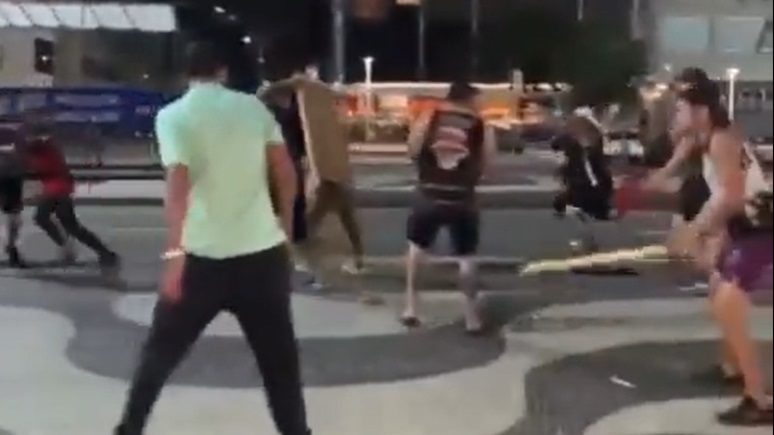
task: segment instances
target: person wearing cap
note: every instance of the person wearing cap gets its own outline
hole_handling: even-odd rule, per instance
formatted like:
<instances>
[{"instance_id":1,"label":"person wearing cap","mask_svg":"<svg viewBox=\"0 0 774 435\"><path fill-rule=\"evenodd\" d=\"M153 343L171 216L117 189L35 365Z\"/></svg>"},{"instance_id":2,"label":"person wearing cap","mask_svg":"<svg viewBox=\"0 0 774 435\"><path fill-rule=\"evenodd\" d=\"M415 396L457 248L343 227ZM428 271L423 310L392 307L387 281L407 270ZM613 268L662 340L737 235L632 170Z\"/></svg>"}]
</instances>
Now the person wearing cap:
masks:
<instances>
[{"instance_id":1,"label":"person wearing cap","mask_svg":"<svg viewBox=\"0 0 774 435\"><path fill-rule=\"evenodd\" d=\"M564 217L569 208L580 225L580 235L569 243L576 252L594 251L598 247L589 220L604 221L612 219L613 176L608 157L604 154L604 143L605 139L602 126L595 118L591 109L582 107L575 110L573 115L566 121L564 129L552 142L551 147L562 155L563 162L558 171L558 177L563 187L554 199L553 206L557 216Z\"/></svg>"},{"instance_id":2,"label":"person wearing cap","mask_svg":"<svg viewBox=\"0 0 774 435\"><path fill-rule=\"evenodd\" d=\"M478 308L475 264L472 257L477 251L480 234L479 206L476 189L497 152L493 129L487 126L480 114L480 90L466 82L456 82L451 85L446 99L435 110L423 114L412 128L408 141L409 154L416 164L418 172L417 201L410 214L407 224L408 249L406 261L406 294L405 307L401 320L406 327L416 327L421 323L418 311L418 297L415 286L421 256L433 245L439 231L446 227L451 235L454 255L458 258L460 286L464 296L464 312L466 332L473 334L481 333L484 329Z\"/></svg>"},{"instance_id":3,"label":"person wearing cap","mask_svg":"<svg viewBox=\"0 0 774 435\"><path fill-rule=\"evenodd\" d=\"M116 435L141 435L164 384L209 323L222 311L229 311L237 318L260 370L272 417L279 435L309 435L300 370L298 347L291 311L291 265L286 244L292 231L293 204L296 192L296 175L279 126L269 110L255 96L228 89L222 84L229 72L215 45L199 41L186 48L189 87L184 95L164 107L157 115L155 128L166 176L165 214L168 226L166 246L160 257L164 263L155 315L137 369L133 377L122 417L115 431ZM270 184L276 187L276 214L270 191Z\"/></svg>"}]
</instances>

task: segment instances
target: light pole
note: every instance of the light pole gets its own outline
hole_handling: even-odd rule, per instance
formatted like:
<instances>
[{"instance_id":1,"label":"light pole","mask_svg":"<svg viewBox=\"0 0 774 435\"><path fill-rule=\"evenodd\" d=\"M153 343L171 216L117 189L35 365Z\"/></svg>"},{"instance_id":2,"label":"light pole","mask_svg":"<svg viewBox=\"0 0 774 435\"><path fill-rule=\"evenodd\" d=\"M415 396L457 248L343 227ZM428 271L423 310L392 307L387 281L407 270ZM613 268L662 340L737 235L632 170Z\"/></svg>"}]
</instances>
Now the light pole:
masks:
<instances>
[{"instance_id":1,"label":"light pole","mask_svg":"<svg viewBox=\"0 0 774 435\"><path fill-rule=\"evenodd\" d=\"M585 0L577 0L576 6L577 8L576 13L576 17L578 22L584 21L585 15Z\"/></svg>"},{"instance_id":2,"label":"light pole","mask_svg":"<svg viewBox=\"0 0 774 435\"><path fill-rule=\"evenodd\" d=\"M736 93L736 82L738 77L740 73L740 69L735 67L731 67L726 70L726 73L728 81L728 110L730 119L734 121L735 115Z\"/></svg>"},{"instance_id":3,"label":"light pole","mask_svg":"<svg viewBox=\"0 0 774 435\"><path fill-rule=\"evenodd\" d=\"M471 59L470 57L471 65L470 64L471 71L471 78L474 79L477 73L479 61L478 54L480 27L480 7L479 0L470 0L470 41Z\"/></svg>"},{"instance_id":4,"label":"light pole","mask_svg":"<svg viewBox=\"0 0 774 435\"><path fill-rule=\"evenodd\" d=\"M418 45L417 49L418 77L419 81L423 81L426 77L426 20L425 9L423 0L419 0L417 7L418 21Z\"/></svg>"},{"instance_id":5,"label":"light pole","mask_svg":"<svg viewBox=\"0 0 774 435\"><path fill-rule=\"evenodd\" d=\"M373 77L372 77L374 58L371 56L367 56L362 59L365 70L365 92L366 102L365 106L366 110L365 135L366 141L370 141L373 136L372 128L373 106L372 83Z\"/></svg>"},{"instance_id":6,"label":"light pole","mask_svg":"<svg viewBox=\"0 0 774 435\"><path fill-rule=\"evenodd\" d=\"M344 84L346 77L346 21L345 14L346 0L331 0L331 12L333 20L333 39L332 44L333 62L334 64L332 81Z\"/></svg>"}]
</instances>

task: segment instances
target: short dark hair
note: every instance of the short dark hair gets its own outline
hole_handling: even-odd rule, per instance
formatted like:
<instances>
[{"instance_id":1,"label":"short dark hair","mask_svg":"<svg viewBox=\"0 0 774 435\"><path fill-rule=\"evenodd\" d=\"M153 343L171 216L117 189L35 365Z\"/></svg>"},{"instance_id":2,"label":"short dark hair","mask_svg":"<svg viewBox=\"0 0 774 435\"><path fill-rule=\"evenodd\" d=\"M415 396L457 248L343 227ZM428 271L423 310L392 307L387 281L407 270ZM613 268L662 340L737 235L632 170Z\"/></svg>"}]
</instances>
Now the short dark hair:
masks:
<instances>
[{"instance_id":1,"label":"short dark hair","mask_svg":"<svg viewBox=\"0 0 774 435\"><path fill-rule=\"evenodd\" d=\"M456 81L451 84L447 96L447 100L456 103L466 103L475 97L480 94L480 90L466 81Z\"/></svg>"},{"instance_id":2,"label":"short dark hair","mask_svg":"<svg viewBox=\"0 0 774 435\"><path fill-rule=\"evenodd\" d=\"M186 71L189 77L214 77L226 67L227 63L222 53L214 43L206 41L193 41L187 45L185 52Z\"/></svg>"},{"instance_id":3,"label":"short dark hair","mask_svg":"<svg viewBox=\"0 0 774 435\"><path fill-rule=\"evenodd\" d=\"M696 67L687 67L680 72L675 78L675 81L679 83L690 83L711 81L706 71L700 68Z\"/></svg>"}]
</instances>

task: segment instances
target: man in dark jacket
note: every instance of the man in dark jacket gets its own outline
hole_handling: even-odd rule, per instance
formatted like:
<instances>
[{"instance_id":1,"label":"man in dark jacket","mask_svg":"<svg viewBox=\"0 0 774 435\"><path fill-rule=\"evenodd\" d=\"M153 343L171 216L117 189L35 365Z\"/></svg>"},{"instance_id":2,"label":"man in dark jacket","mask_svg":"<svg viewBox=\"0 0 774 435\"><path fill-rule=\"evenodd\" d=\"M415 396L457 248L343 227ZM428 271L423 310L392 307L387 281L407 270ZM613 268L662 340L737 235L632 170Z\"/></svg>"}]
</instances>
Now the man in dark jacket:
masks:
<instances>
[{"instance_id":1,"label":"man in dark jacket","mask_svg":"<svg viewBox=\"0 0 774 435\"><path fill-rule=\"evenodd\" d=\"M298 244L305 242L308 237L306 221L306 206L305 183L306 149L305 136L299 112L298 102L293 87L283 87L268 95L264 96L264 101L273 113L282 130L286 143L287 148L296 170L298 190L294 204L293 229L293 243Z\"/></svg>"},{"instance_id":2,"label":"man in dark jacket","mask_svg":"<svg viewBox=\"0 0 774 435\"><path fill-rule=\"evenodd\" d=\"M111 250L93 233L81 224L75 213L72 196L74 192L74 181L61 150L54 144L45 126L31 126L27 133L25 152L31 175L41 181L42 190L35 216L35 222L61 250L62 259L67 262L74 262L74 255L68 242L68 237L78 241L90 248L98 255L100 266L106 271L114 271L118 266L118 256ZM51 219L54 215L65 234Z\"/></svg>"},{"instance_id":3,"label":"man in dark jacket","mask_svg":"<svg viewBox=\"0 0 774 435\"><path fill-rule=\"evenodd\" d=\"M8 123L0 123L0 210L6 217L6 242L5 251L8 256L9 266L16 268L23 268L26 264L20 254L17 246L21 225L21 212L23 208L23 182L25 170L24 159L20 153L22 137L20 130L20 123Z\"/></svg>"}]
</instances>

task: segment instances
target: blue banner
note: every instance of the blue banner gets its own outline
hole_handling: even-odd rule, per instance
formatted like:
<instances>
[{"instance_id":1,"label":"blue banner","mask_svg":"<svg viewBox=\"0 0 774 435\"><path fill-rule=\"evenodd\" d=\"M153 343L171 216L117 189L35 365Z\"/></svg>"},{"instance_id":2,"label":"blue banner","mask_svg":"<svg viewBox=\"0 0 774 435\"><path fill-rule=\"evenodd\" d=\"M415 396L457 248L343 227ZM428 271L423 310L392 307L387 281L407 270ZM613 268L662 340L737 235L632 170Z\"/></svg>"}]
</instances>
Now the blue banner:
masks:
<instances>
[{"instance_id":1,"label":"blue banner","mask_svg":"<svg viewBox=\"0 0 774 435\"><path fill-rule=\"evenodd\" d=\"M30 110L41 110L50 115L56 125L68 125L91 124L115 134L140 136L152 134L155 113L168 101L162 93L122 88L0 88L0 116L14 116Z\"/></svg>"}]
</instances>

